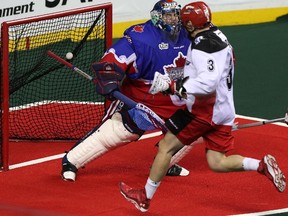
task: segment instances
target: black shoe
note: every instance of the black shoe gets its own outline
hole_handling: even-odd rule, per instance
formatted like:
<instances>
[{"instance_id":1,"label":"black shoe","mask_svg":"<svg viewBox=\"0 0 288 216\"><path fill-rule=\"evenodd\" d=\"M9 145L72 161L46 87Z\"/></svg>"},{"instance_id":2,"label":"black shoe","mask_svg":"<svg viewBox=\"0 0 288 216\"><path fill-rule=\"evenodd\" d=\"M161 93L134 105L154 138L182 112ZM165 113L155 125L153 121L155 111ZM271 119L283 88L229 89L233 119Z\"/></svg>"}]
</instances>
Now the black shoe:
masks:
<instances>
[{"instance_id":1,"label":"black shoe","mask_svg":"<svg viewBox=\"0 0 288 216\"><path fill-rule=\"evenodd\" d=\"M189 171L186 169L176 164L175 164L171 166L168 170L166 175L169 176L187 176L189 175Z\"/></svg>"},{"instance_id":2,"label":"black shoe","mask_svg":"<svg viewBox=\"0 0 288 216\"><path fill-rule=\"evenodd\" d=\"M76 174L78 170L75 165L74 165L69 162L67 158L67 154L63 157L62 162L62 170L61 175L63 180L68 181L75 181L76 179Z\"/></svg>"}]
</instances>

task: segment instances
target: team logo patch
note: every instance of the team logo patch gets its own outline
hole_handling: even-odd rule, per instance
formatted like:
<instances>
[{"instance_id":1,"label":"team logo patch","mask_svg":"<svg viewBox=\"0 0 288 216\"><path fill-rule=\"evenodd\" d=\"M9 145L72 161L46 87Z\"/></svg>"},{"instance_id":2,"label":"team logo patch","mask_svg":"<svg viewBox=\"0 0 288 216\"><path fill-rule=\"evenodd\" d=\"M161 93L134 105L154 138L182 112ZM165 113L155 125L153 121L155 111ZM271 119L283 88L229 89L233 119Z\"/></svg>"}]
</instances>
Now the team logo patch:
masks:
<instances>
[{"instance_id":1,"label":"team logo patch","mask_svg":"<svg viewBox=\"0 0 288 216\"><path fill-rule=\"evenodd\" d=\"M124 36L130 44L131 42L132 44L132 40L130 36L126 35Z\"/></svg>"},{"instance_id":2,"label":"team logo patch","mask_svg":"<svg viewBox=\"0 0 288 216\"><path fill-rule=\"evenodd\" d=\"M132 31L135 32L141 33L144 32L144 26L142 25L138 25L134 26L134 27Z\"/></svg>"},{"instance_id":3,"label":"team logo patch","mask_svg":"<svg viewBox=\"0 0 288 216\"><path fill-rule=\"evenodd\" d=\"M185 64L186 58L183 53L179 52L177 57L173 60L173 64L167 65L164 66L164 70L166 74L167 73L170 78L170 79L175 80L179 80L177 79L183 78L184 74L184 70L183 69Z\"/></svg>"},{"instance_id":4,"label":"team logo patch","mask_svg":"<svg viewBox=\"0 0 288 216\"><path fill-rule=\"evenodd\" d=\"M169 48L169 44L167 43L163 43L162 41L162 43L158 45L160 50L168 49Z\"/></svg>"},{"instance_id":5,"label":"team logo patch","mask_svg":"<svg viewBox=\"0 0 288 216\"><path fill-rule=\"evenodd\" d=\"M200 36L198 37L194 40L194 42L196 45L200 43L202 39L203 41L204 37L202 36Z\"/></svg>"}]
</instances>

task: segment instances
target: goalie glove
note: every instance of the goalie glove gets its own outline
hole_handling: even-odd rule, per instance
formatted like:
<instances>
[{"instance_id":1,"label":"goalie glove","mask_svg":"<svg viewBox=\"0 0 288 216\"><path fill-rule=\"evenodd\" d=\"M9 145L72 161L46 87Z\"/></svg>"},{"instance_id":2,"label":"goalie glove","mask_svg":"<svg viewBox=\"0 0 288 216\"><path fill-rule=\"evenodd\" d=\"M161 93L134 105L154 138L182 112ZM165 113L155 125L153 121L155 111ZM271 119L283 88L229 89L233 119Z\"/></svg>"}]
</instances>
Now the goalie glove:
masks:
<instances>
[{"instance_id":1,"label":"goalie glove","mask_svg":"<svg viewBox=\"0 0 288 216\"><path fill-rule=\"evenodd\" d=\"M154 95L154 94L165 91L169 89L169 84L170 86L171 82L170 78L166 75L162 75L161 73L157 72L156 72L153 79L152 84L149 90L149 93Z\"/></svg>"},{"instance_id":2,"label":"goalie glove","mask_svg":"<svg viewBox=\"0 0 288 216\"><path fill-rule=\"evenodd\" d=\"M154 94L161 92L165 94L175 94L181 97L185 97L186 90L183 86L183 85L187 80L189 78L188 76L182 79L178 79L177 81L172 80L166 75L162 75L161 73L157 72L156 72L153 79L152 84L150 88L149 93Z\"/></svg>"},{"instance_id":3,"label":"goalie glove","mask_svg":"<svg viewBox=\"0 0 288 216\"><path fill-rule=\"evenodd\" d=\"M101 62L103 63L96 63L92 64L92 69L94 72L95 76L93 79L93 81L96 87L96 92L104 96L108 99L110 100L114 100L114 97L112 96L113 92L119 90L120 85L125 76L125 73L117 64L113 63Z\"/></svg>"}]
</instances>

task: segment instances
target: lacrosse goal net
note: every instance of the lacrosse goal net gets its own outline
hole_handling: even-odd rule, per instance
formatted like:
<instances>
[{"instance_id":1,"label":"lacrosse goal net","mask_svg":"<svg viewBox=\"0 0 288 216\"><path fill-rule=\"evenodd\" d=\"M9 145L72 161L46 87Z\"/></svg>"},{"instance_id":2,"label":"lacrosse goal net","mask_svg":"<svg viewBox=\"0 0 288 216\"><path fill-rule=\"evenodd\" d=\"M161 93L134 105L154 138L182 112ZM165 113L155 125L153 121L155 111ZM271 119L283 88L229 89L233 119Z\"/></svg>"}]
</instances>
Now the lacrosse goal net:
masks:
<instances>
[{"instance_id":1,"label":"lacrosse goal net","mask_svg":"<svg viewBox=\"0 0 288 216\"><path fill-rule=\"evenodd\" d=\"M93 84L47 55L47 51L50 50L64 58L68 52L72 52L74 57L70 62L88 73L91 73L90 66L92 62L99 61L105 51L112 43L112 3L107 3L79 9L13 21L3 22L1 26L1 129L1 151L0 168L7 171L9 164L8 158L9 152L9 140L68 140L79 139L99 123L104 113L103 97L96 94Z\"/></svg>"}]
</instances>

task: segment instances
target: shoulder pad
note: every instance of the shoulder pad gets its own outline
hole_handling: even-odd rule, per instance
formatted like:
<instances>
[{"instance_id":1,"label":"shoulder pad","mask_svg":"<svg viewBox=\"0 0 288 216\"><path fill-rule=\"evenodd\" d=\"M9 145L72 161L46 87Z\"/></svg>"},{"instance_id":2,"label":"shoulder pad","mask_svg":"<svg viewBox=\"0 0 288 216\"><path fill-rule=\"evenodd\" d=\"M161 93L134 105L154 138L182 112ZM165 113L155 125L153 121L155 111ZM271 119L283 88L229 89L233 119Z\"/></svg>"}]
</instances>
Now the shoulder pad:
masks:
<instances>
[{"instance_id":1,"label":"shoulder pad","mask_svg":"<svg viewBox=\"0 0 288 216\"><path fill-rule=\"evenodd\" d=\"M212 31L208 31L201 34L194 39L192 49L196 49L209 53L213 53L221 50L226 48L228 46L227 42L224 41L213 32Z\"/></svg>"}]
</instances>

